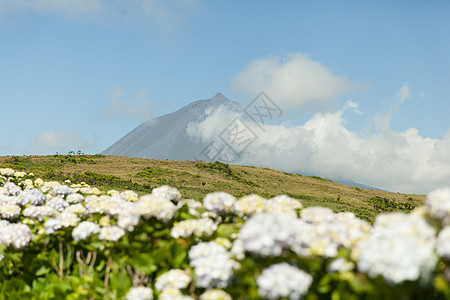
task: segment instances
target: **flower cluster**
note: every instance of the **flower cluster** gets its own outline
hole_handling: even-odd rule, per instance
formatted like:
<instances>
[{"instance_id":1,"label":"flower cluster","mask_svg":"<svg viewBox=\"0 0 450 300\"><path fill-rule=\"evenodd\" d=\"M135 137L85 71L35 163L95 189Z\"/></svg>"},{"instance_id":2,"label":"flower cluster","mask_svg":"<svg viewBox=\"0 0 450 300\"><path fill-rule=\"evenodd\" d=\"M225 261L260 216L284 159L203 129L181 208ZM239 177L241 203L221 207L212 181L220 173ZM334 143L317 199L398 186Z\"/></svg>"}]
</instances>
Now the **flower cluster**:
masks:
<instances>
[{"instance_id":1,"label":"flower cluster","mask_svg":"<svg viewBox=\"0 0 450 300\"><path fill-rule=\"evenodd\" d=\"M134 287L129 290L126 295L126 300L152 300L153 298L153 292L151 288L141 286L139 287Z\"/></svg>"},{"instance_id":2,"label":"flower cluster","mask_svg":"<svg viewBox=\"0 0 450 300\"><path fill-rule=\"evenodd\" d=\"M180 290L186 288L192 279L190 275L184 270L177 269L173 269L159 276L156 280L155 284L155 288L159 291L163 291L167 289L178 289Z\"/></svg>"},{"instance_id":3,"label":"flower cluster","mask_svg":"<svg viewBox=\"0 0 450 300\"><path fill-rule=\"evenodd\" d=\"M289 197L285 195L281 195L270 199L266 199L258 195L252 194L254 195L247 195L236 201L234 205L237 214L243 216L253 215L257 213L267 212L276 213L287 213L291 214L296 215L298 210L303 208L302 204L297 200Z\"/></svg>"},{"instance_id":4,"label":"flower cluster","mask_svg":"<svg viewBox=\"0 0 450 300\"><path fill-rule=\"evenodd\" d=\"M10 223L6 221L1 221L0 226L0 243L8 247L12 246L17 249L25 248L29 244L32 237L31 230L27 225L18 223Z\"/></svg>"},{"instance_id":5,"label":"flower cluster","mask_svg":"<svg viewBox=\"0 0 450 300\"><path fill-rule=\"evenodd\" d=\"M207 218L202 218L200 219L192 219L184 220L174 225L171 230L171 236L175 238L183 237L184 238L194 235L199 237L206 236L211 236L217 228L217 226L211 219Z\"/></svg>"},{"instance_id":6,"label":"flower cluster","mask_svg":"<svg viewBox=\"0 0 450 300\"><path fill-rule=\"evenodd\" d=\"M203 200L203 206L208 210L218 213L231 213L235 212L235 210L236 198L233 196L227 193L223 192L218 192L214 193L211 193L206 195Z\"/></svg>"},{"instance_id":7,"label":"flower cluster","mask_svg":"<svg viewBox=\"0 0 450 300\"><path fill-rule=\"evenodd\" d=\"M430 215L435 218L442 220L445 225L450 225L450 188L442 188L433 191L429 194L425 202L425 205L428 209Z\"/></svg>"},{"instance_id":8,"label":"flower cluster","mask_svg":"<svg viewBox=\"0 0 450 300\"><path fill-rule=\"evenodd\" d=\"M446 226L438 235L436 243L437 243L436 248L437 252L439 256L448 260L450 260L450 227Z\"/></svg>"},{"instance_id":9,"label":"flower cluster","mask_svg":"<svg viewBox=\"0 0 450 300\"><path fill-rule=\"evenodd\" d=\"M84 240L93 235L100 232L100 226L97 224L93 222L89 221L84 221L82 222L81 222L73 229L72 234L73 239L77 242L81 241L79 240Z\"/></svg>"},{"instance_id":10,"label":"flower cluster","mask_svg":"<svg viewBox=\"0 0 450 300\"><path fill-rule=\"evenodd\" d=\"M182 197L181 193L175 188L165 185L160 187L159 187L152 190L152 195L158 198L163 198L168 199L174 202L178 202Z\"/></svg>"},{"instance_id":11,"label":"flower cluster","mask_svg":"<svg viewBox=\"0 0 450 300\"><path fill-rule=\"evenodd\" d=\"M281 256L283 249L289 249L293 247L297 244L297 240L301 232L308 234L311 226L301 221L296 217L290 214L280 213L276 214L268 213L261 213L253 216L243 225L239 232L239 238L242 242L244 249L248 252L264 256Z\"/></svg>"},{"instance_id":12,"label":"flower cluster","mask_svg":"<svg viewBox=\"0 0 450 300\"><path fill-rule=\"evenodd\" d=\"M190 264L194 269L196 277L196 282L197 286L207 288L222 287L226 287L229 281L233 275L233 271L241 266L231 258L231 254L222 246L214 242L202 242L190 248L189 253Z\"/></svg>"},{"instance_id":13,"label":"flower cluster","mask_svg":"<svg viewBox=\"0 0 450 300\"><path fill-rule=\"evenodd\" d=\"M373 230L369 236L358 243L354 250L353 257L357 261L358 269L372 277L383 276L389 284L398 284L408 280L413 281L420 279L428 280L436 265L437 258L434 252L435 246L435 232L434 228L427 224L425 220L414 215L410 215L398 213L381 215L376 218Z\"/></svg>"},{"instance_id":14,"label":"flower cluster","mask_svg":"<svg viewBox=\"0 0 450 300\"><path fill-rule=\"evenodd\" d=\"M278 299L282 298L299 299L306 294L313 280L312 276L302 270L299 269L286 263L279 263L266 268L257 279L258 291L261 296L266 299Z\"/></svg>"},{"instance_id":15,"label":"flower cluster","mask_svg":"<svg viewBox=\"0 0 450 300\"><path fill-rule=\"evenodd\" d=\"M222 290L216 289L209 289L200 295L199 299L202 300L232 300L232 298L229 294Z\"/></svg>"},{"instance_id":16,"label":"flower cluster","mask_svg":"<svg viewBox=\"0 0 450 300\"><path fill-rule=\"evenodd\" d=\"M161 300L193 300L193 298L189 296L185 295L183 295L181 291L179 289L175 288L167 288L160 293L158 299Z\"/></svg>"}]
</instances>

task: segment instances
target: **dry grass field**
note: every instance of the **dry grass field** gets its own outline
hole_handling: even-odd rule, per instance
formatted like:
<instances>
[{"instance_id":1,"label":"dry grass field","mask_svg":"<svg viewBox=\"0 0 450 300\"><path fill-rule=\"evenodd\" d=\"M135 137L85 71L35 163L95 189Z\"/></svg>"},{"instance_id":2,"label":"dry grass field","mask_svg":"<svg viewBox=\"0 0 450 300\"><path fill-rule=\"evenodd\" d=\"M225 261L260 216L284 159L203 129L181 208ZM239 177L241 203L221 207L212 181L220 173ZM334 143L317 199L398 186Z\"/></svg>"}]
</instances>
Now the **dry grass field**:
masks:
<instances>
[{"instance_id":1,"label":"dry grass field","mask_svg":"<svg viewBox=\"0 0 450 300\"><path fill-rule=\"evenodd\" d=\"M152 188L162 185L168 185L178 188L184 198L202 199L209 192L224 191L239 197L250 194L257 194L267 198L283 194L300 200L304 206L325 206L337 211L351 211L361 218L372 221L379 212L399 210L408 211L414 207L423 204L426 195L417 195L394 193L384 191L363 189L340 184L314 176L305 176L264 168L245 166L229 165L218 162L213 163L196 161L175 161L92 155L54 155L50 156L17 156L0 158L0 167L8 167L33 173L38 176L48 180L70 180L74 182L84 182L103 189L113 189L120 190L131 189L143 194L151 192Z\"/></svg>"}]
</instances>

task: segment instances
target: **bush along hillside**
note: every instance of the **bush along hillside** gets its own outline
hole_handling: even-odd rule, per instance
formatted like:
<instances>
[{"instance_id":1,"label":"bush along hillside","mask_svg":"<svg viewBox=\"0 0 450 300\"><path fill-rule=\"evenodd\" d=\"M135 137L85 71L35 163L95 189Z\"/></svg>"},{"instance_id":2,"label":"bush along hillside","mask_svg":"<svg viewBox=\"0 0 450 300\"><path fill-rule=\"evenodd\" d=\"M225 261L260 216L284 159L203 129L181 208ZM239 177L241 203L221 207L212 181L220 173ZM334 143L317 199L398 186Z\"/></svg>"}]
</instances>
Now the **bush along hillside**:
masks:
<instances>
[{"instance_id":1,"label":"bush along hillside","mask_svg":"<svg viewBox=\"0 0 450 300\"><path fill-rule=\"evenodd\" d=\"M395 211L377 216L373 225L348 212L334 213L331 209L323 207L303 207L301 202L286 195L282 195L267 199L254 194L237 198L225 192L208 193L202 200L184 199L177 189L164 185L153 189L150 194L140 195L131 190L102 192L97 188L84 183L45 181L29 173L3 168L0 173L0 299L299 299L450 299L449 275L450 241L450 189L436 190L429 195L424 206L413 209L409 214ZM373 199L374 203L386 205L384 199Z\"/></svg>"}]
</instances>

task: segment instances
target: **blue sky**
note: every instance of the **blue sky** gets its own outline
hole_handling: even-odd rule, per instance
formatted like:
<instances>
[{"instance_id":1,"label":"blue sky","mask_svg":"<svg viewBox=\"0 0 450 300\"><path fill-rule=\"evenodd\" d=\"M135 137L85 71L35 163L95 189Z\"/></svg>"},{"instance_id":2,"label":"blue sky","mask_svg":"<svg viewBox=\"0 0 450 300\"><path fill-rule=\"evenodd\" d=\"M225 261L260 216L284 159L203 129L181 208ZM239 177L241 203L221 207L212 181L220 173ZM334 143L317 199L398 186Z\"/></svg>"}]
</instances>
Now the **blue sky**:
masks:
<instances>
[{"instance_id":1,"label":"blue sky","mask_svg":"<svg viewBox=\"0 0 450 300\"><path fill-rule=\"evenodd\" d=\"M0 133L0 155L44 154L65 153L69 150L81 150L86 153L99 153L144 121L175 110L193 101L208 98L220 91L233 100L247 104L263 89L286 112L279 121L287 128L303 126L315 116L339 112L349 102L359 105L340 114L343 127L362 141L374 141L374 137L385 137L380 143L389 147L387 135L401 135L414 127L421 145L430 141L444 149L448 138L450 102L450 38L450 1L374 1L324 1L319 4L309 1L177 1L35 0L0 0L0 99L2 106L2 129ZM363 182L402 191L425 192L442 182L432 182L417 190L406 184L390 185L380 179L364 178ZM308 170L327 176L330 168ZM442 150L439 158L446 160L450 154ZM445 179L448 174L443 171L441 177ZM420 174L419 179L429 175Z\"/></svg>"}]
</instances>

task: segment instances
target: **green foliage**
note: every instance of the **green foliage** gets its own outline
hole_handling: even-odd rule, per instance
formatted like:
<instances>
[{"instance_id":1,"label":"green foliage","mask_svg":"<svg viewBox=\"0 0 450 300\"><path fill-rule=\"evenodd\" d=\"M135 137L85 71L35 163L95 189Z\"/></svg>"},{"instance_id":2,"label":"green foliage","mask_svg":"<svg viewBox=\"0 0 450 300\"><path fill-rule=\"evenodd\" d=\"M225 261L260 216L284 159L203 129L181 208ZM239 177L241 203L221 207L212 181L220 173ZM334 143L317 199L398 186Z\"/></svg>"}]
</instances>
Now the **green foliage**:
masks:
<instances>
[{"instance_id":1,"label":"green foliage","mask_svg":"<svg viewBox=\"0 0 450 300\"><path fill-rule=\"evenodd\" d=\"M244 178L232 170L229 165L218 161L216 161L212 163L206 162L208 163L196 163L195 166L196 167L201 170L205 170L211 172L218 172L222 174L225 178L228 178L238 182L245 183L243 184L255 187L258 187L259 185L251 181Z\"/></svg>"},{"instance_id":2,"label":"green foliage","mask_svg":"<svg viewBox=\"0 0 450 300\"><path fill-rule=\"evenodd\" d=\"M168 181L163 176L168 175L175 172L170 170L152 167L146 167L146 168L139 172L135 175L137 177L144 178L149 181L159 184L168 184Z\"/></svg>"},{"instance_id":3,"label":"green foliage","mask_svg":"<svg viewBox=\"0 0 450 300\"><path fill-rule=\"evenodd\" d=\"M326 181L331 181L329 179L325 179L321 177L317 176L308 176L306 177L312 178L317 180Z\"/></svg>"},{"instance_id":4,"label":"green foliage","mask_svg":"<svg viewBox=\"0 0 450 300\"><path fill-rule=\"evenodd\" d=\"M391 199L386 198L377 196L370 198L370 202L373 206L376 211L379 212L388 212L397 211L408 212L412 211L415 207L416 206L412 203L406 202L397 202Z\"/></svg>"},{"instance_id":5,"label":"green foliage","mask_svg":"<svg viewBox=\"0 0 450 300\"><path fill-rule=\"evenodd\" d=\"M5 255L0 262L0 299L123 299L131 287L141 285L153 287L158 276L172 269L182 269L194 276L194 271L189 263L188 250L200 241L227 241L230 245L249 216L225 214L217 218L217 230L210 236L190 236L175 239L169 234L174 225L184 220L197 218L185 205L175 212L173 218L163 221L153 217L142 217L137 225L116 242L99 240L96 236L77 242L72 239L72 227L62 227L53 234L43 234L43 222L34 221L30 226L34 236L29 246L20 250L0 245L0 255ZM446 276L450 267L448 261L442 260L438 264L431 284L416 282L405 282L396 286L390 286L381 278L371 278L354 267L346 272L332 273L327 270L334 258L314 256L299 256L291 250L286 249L277 257L264 257L248 254L240 262L240 266L225 290L235 299L259 299L256 279L264 269L276 263L287 262L309 273L314 279L304 299L450 299L450 285ZM105 175L88 171L82 174L73 174L69 176L55 173L56 176L102 185L113 184L117 186L142 187L113 175ZM377 209L406 211L413 208L412 204L374 196L370 201ZM289 194L289 196L311 203L325 201L332 205L341 205L339 197L323 199L315 196L299 194ZM196 299L204 290L193 283L182 292ZM159 176L166 173L155 168L147 168L142 171L142 176ZM336 257L352 261L351 250L341 247ZM99 213L92 213L82 218L97 223L104 216ZM219 165L219 169L210 168L214 171L228 172L226 167ZM116 224L116 216L109 216L107 221ZM31 221L21 216L16 221L25 223ZM156 300L159 292L153 289ZM204 208L197 212L205 212Z\"/></svg>"},{"instance_id":6,"label":"green foliage","mask_svg":"<svg viewBox=\"0 0 450 300\"><path fill-rule=\"evenodd\" d=\"M147 191L151 190L151 187L147 185L141 185L134 182L130 179L129 180L125 180L119 177L113 175L109 175L101 174L89 171L87 171L83 174L79 174L75 173L71 175L69 179L75 182L85 182L91 185L97 185L109 187L109 186L113 186L120 189L132 189L138 191Z\"/></svg>"}]
</instances>

